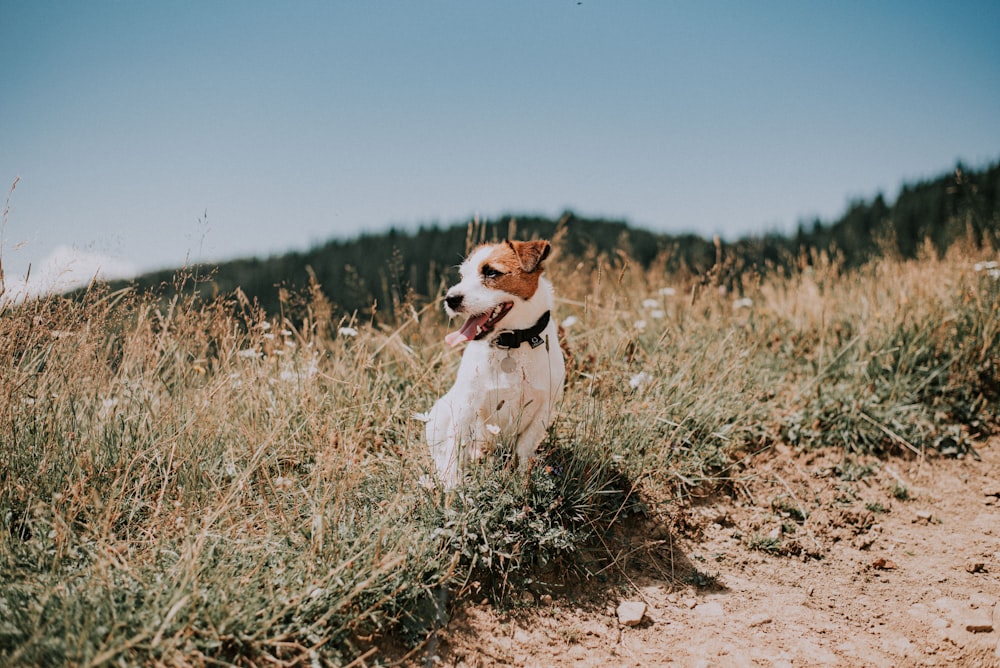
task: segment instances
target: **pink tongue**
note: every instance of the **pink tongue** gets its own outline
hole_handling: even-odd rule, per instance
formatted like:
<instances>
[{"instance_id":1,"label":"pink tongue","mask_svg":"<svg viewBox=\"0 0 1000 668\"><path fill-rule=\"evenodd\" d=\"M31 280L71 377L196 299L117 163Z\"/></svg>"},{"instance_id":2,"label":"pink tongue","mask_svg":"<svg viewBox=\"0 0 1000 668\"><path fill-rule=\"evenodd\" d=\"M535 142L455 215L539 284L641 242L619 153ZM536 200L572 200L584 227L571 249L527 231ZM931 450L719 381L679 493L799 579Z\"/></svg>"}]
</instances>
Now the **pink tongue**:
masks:
<instances>
[{"instance_id":1,"label":"pink tongue","mask_svg":"<svg viewBox=\"0 0 1000 668\"><path fill-rule=\"evenodd\" d=\"M471 340L472 337L467 336L460 332L453 332L446 335L445 340L446 344L453 347L464 341Z\"/></svg>"},{"instance_id":2,"label":"pink tongue","mask_svg":"<svg viewBox=\"0 0 1000 668\"><path fill-rule=\"evenodd\" d=\"M487 320L489 316L486 315L478 317L473 317L468 319L460 330L446 335L445 339L445 343L452 347L466 341L473 340L477 334L476 328Z\"/></svg>"}]
</instances>

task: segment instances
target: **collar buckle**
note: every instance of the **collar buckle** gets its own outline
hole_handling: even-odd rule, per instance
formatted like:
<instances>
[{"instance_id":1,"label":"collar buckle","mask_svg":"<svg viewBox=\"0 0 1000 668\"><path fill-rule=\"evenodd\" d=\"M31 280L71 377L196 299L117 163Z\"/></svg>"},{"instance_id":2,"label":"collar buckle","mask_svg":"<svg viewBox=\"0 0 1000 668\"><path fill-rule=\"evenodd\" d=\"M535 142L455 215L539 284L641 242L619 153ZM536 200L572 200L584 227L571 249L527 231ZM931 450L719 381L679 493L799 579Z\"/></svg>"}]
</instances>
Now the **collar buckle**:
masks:
<instances>
[{"instance_id":1,"label":"collar buckle","mask_svg":"<svg viewBox=\"0 0 1000 668\"><path fill-rule=\"evenodd\" d=\"M490 344L494 347L502 349L511 349L519 347L521 342L519 341L517 330L500 330L492 340Z\"/></svg>"},{"instance_id":2,"label":"collar buckle","mask_svg":"<svg viewBox=\"0 0 1000 668\"><path fill-rule=\"evenodd\" d=\"M502 330L491 340L490 345L497 348L504 349L515 349L520 347L523 343L527 343L533 349L545 344L545 339L541 336L543 332L548 325L550 320L550 312L546 311L536 323L535 325L530 328L522 330Z\"/></svg>"}]
</instances>

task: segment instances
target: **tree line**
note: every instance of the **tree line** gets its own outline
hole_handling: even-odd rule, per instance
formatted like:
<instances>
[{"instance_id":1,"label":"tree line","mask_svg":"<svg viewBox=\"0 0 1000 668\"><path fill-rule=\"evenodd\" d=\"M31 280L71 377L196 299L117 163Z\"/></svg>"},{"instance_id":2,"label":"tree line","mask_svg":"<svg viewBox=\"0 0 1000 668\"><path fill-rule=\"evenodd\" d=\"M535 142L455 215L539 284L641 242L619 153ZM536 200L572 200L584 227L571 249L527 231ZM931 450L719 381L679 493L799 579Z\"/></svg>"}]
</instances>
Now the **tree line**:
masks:
<instances>
[{"instance_id":1,"label":"tree line","mask_svg":"<svg viewBox=\"0 0 1000 668\"><path fill-rule=\"evenodd\" d=\"M319 288L340 314L357 314L360 318L386 322L394 320L404 306L434 299L453 279L467 247L479 241L509 238L558 238L560 251L582 259L604 255L613 263L623 256L648 268L655 262L667 273L681 273L738 285L741 274L789 269L822 253L835 256L847 270L886 253L909 259L930 248L941 255L956 242L978 247L1000 248L1000 162L975 170L961 165L937 178L905 185L892 204L881 194L851 202L837 221L801 221L793 234L770 233L723 241L692 234L655 233L618 220L582 218L569 211L557 219L538 217L509 217L448 226L424 225L413 231L399 229L342 240L334 239L305 251L262 258L239 259L215 265L185 268L192 280L184 284L205 299L239 290L270 314L287 309L290 296ZM139 289L166 291L178 288L175 270L146 274L129 282Z\"/></svg>"}]
</instances>

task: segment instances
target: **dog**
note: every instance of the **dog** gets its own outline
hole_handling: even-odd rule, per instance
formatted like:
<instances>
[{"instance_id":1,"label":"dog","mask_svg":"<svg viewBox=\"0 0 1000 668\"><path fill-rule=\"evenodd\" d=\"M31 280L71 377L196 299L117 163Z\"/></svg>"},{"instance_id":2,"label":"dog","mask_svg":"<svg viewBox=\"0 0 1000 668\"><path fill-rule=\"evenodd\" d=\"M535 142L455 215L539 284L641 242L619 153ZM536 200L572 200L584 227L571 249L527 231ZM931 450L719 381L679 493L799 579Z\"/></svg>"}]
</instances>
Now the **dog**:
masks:
<instances>
[{"instance_id":1,"label":"dog","mask_svg":"<svg viewBox=\"0 0 1000 668\"><path fill-rule=\"evenodd\" d=\"M513 443L520 470L527 471L537 448L552 421L563 388L565 364L553 317L554 295L552 284L543 275L543 263L552 250L548 241L508 242L482 245L473 250L460 267L460 281L445 294L445 310L450 317L465 317L464 325L444 338L451 347L466 343L454 386L436 402L427 416L426 437L441 484L448 490L459 484L471 464L492 450L497 441Z\"/></svg>"}]
</instances>

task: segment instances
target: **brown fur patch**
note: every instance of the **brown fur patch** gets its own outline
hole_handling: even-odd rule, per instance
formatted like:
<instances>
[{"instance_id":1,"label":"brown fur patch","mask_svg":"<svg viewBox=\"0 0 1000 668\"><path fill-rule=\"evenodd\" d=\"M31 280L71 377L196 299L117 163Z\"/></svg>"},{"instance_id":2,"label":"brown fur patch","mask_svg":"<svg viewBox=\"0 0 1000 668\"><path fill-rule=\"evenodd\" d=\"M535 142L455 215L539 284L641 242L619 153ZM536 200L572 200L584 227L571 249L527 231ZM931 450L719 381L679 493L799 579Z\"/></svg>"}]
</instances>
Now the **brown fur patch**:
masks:
<instances>
[{"instance_id":1,"label":"brown fur patch","mask_svg":"<svg viewBox=\"0 0 1000 668\"><path fill-rule=\"evenodd\" d=\"M527 300L531 298L537 289L539 278L543 269L541 262L548 254L550 246L546 241L524 242L514 242L497 245L494 249L480 265L479 270L485 284L489 287L503 291ZM483 270L488 267L500 272L499 276L491 277Z\"/></svg>"}]
</instances>

